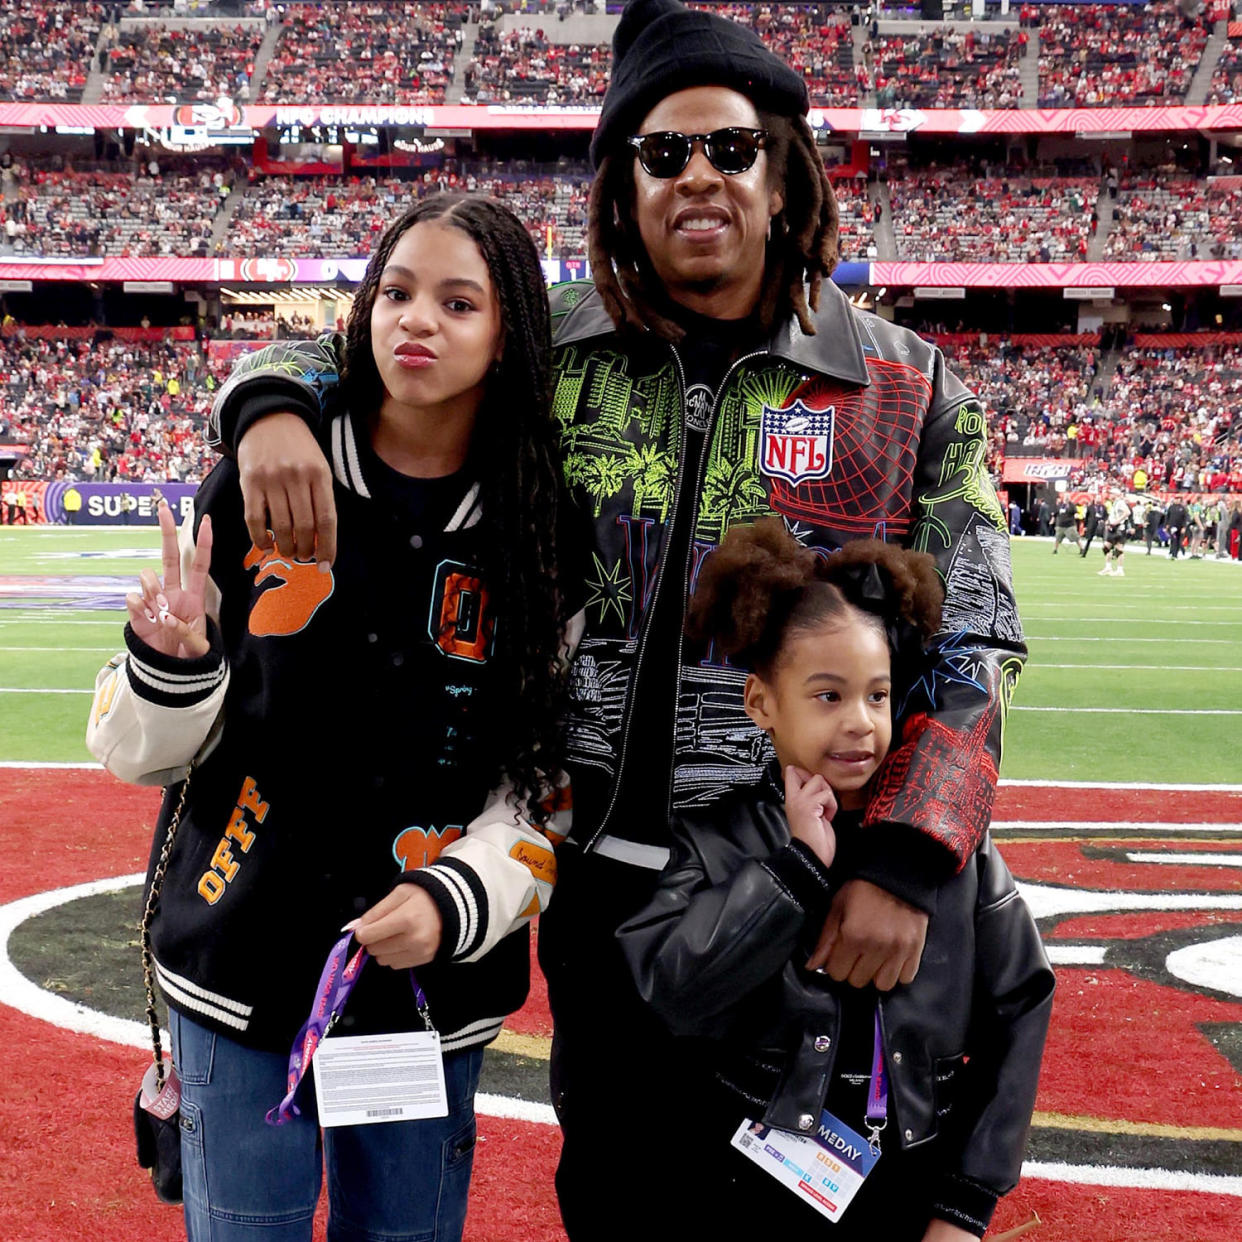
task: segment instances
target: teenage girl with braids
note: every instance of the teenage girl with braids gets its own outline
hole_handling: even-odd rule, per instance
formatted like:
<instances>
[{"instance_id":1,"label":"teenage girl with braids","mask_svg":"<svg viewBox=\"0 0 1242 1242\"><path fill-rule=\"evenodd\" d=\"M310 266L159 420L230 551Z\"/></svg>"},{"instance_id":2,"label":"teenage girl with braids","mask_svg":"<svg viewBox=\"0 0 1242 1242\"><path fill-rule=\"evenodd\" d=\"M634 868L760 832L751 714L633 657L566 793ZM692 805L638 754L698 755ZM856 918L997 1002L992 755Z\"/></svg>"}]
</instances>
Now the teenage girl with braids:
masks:
<instances>
[{"instance_id":1,"label":"teenage girl with braids","mask_svg":"<svg viewBox=\"0 0 1242 1242\"><path fill-rule=\"evenodd\" d=\"M318 349L342 362L322 440L333 461L339 539L332 567L257 546L247 532L236 465L222 461L200 488L178 552L173 516L162 506L164 581L144 571L141 592L128 597L127 650L102 671L88 737L93 752L124 779L168 785L152 858L158 857L172 810L186 796L151 932L158 980L168 1004L174 1063L181 1080L185 1215L190 1240L310 1239L324 1156L329 1166L330 1238L458 1239L462 1232L474 1141L473 1099L484 1047L527 994L527 921L547 903L554 875L540 776L555 759L565 594L555 567L561 491L549 401L549 316L534 244L514 215L493 200L443 195L413 206L384 233L357 293L344 339L324 338ZM312 1088L297 1096L302 1115L275 1127L264 1116L285 1094L290 1051L332 944L349 928L378 964L363 970L340 1025L345 1034L423 1030L407 968L416 968L442 1048L450 1113L437 1119L319 1129ZM279 344L263 351L255 364L296 369ZM321 743L313 771L304 766L307 731ZM315 382L302 354L298 378Z\"/></svg>"},{"instance_id":2,"label":"teenage girl with braids","mask_svg":"<svg viewBox=\"0 0 1242 1242\"><path fill-rule=\"evenodd\" d=\"M942 593L932 558L871 540L856 541L828 558L801 546L776 518L733 528L707 562L690 605L688 630L750 668L743 694L747 713L771 740L776 757L763 784L702 811L674 817L672 855L649 904L619 929L640 992L692 1051L684 1092L669 1114L695 1118L679 1135L694 1150L693 1203L683 1224L710 1236L881 1238L888 1242L971 1242L985 1233L997 1200L1018 1182L1051 1004L1054 979L1033 922L1002 860L986 838L971 865L939 890L919 975L889 992L837 982L823 972L831 900L866 837L860 814L892 740L892 704L908 691L926 640L940 627ZM881 1153L854 1199L841 1211L843 1149L869 1147ZM761 1161L776 1149L807 1173L797 1187L783 1185ZM842 1136L804 1155L796 1138ZM833 1226L819 1220L811 1202L833 1205ZM913 1144L914 1128L930 1116L931 1134ZM887 1104L877 1108L879 1075L887 1075Z\"/></svg>"}]
</instances>

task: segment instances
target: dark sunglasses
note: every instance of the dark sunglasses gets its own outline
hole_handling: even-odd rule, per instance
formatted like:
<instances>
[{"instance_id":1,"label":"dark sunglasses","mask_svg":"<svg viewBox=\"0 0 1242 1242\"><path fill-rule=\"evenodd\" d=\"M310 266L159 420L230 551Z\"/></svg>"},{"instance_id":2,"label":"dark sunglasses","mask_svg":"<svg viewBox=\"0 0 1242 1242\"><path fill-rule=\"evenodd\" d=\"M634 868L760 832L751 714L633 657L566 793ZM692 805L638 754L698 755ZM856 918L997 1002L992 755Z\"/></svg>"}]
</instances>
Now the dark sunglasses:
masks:
<instances>
[{"instance_id":1,"label":"dark sunglasses","mask_svg":"<svg viewBox=\"0 0 1242 1242\"><path fill-rule=\"evenodd\" d=\"M686 134L670 131L630 136L626 142L637 150L639 162L648 174L661 180L677 176L687 167L696 144L701 144L711 165L722 174L735 175L749 170L755 163L759 150L765 147L768 135L765 130L736 127L727 127L705 134Z\"/></svg>"}]
</instances>

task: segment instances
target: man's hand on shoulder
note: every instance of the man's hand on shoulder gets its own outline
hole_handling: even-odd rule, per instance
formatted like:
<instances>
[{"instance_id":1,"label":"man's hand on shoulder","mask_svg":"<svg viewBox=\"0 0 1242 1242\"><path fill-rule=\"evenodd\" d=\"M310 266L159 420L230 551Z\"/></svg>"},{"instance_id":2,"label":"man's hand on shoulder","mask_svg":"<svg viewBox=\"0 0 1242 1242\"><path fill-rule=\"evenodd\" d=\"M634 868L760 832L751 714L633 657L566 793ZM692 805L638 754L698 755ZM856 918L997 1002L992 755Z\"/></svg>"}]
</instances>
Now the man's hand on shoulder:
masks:
<instances>
[{"instance_id":1,"label":"man's hand on shoulder","mask_svg":"<svg viewBox=\"0 0 1242 1242\"><path fill-rule=\"evenodd\" d=\"M330 466L311 429L298 414L280 412L262 417L247 430L236 450L246 526L257 548L270 548L273 536L281 554L303 560L317 559L323 568L335 561L337 521Z\"/></svg>"},{"instance_id":2,"label":"man's hand on shoulder","mask_svg":"<svg viewBox=\"0 0 1242 1242\"><path fill-rule=\"evenodd\" d=\"M917 974L925 942L928 920L928 915L866 880L854 879L843 884L834 899L816 947L807 964L808 969L822 969L835 980L859 987L872 983L881 991L891 990L899 982L909 984Z\"/></svg>"}]
</instances>

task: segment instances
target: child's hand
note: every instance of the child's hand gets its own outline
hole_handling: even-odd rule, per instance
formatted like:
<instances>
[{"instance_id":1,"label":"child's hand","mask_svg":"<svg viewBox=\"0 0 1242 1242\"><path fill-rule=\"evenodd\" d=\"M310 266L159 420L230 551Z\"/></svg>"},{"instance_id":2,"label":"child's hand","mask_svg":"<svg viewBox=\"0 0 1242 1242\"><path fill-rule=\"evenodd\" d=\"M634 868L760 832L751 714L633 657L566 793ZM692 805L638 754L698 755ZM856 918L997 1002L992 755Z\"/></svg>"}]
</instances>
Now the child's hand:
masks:
<instances>
[{"instance_id":1,"label":"child's hand","mask_svg":"<svg viewBox=\"0 0 1242 1242\"><path fill-rule=\"evenodd\" d=\"M196 658L206 654L210 648L206 636L205 585L210 566L212 542L211 518L205 515L201 521L188 583L182 588L176 524L167 503L161 500L158 508L164 575L163 585L151 569L143 570L140 576L142 593L132 592L125 597L131 624L137 636L157 651L173 657Z\"/></svg>"},{"instance_id":2,"label":"child's hand","mask_svg":"<svg viewBox=\"0 0 1242 1242\"><path fill-rule=\"evenodd\" d=\"M443 932L442 918L434 902L425 889L416 884L401 884L362 915L352 926L354 937L383 966L399 969L416 967L431 961L439 949Z\"/></svg>"},{"instance_id":3,"label":"child's hand","mask_svg":"<svg viewBox=\"0 0 1242 1242\"><path fill-rule=\"evenodd\" d=\"M806 844L819 858L825 867L830 866L835 855L836 841L831 821L837 811L837 803L831 787L821 775L813 775L793 764L785 768L785 809L792 837Z\"/></svg>"}]
</instances>

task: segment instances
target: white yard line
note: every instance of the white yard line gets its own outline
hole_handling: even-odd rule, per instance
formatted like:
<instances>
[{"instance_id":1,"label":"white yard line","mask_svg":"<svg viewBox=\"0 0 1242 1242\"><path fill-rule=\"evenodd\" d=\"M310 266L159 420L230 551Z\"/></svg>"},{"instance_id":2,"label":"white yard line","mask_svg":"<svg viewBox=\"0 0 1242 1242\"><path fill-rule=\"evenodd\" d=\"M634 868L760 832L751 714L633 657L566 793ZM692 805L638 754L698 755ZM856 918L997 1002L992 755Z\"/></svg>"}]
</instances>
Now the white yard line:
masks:
<instances>
[{"instance_id":1,"label":"white yard line","mask_svg":"<svg viewBox=\"0 0 1242 1242\"><path fill-rule=\"evenodd\" d=\"M1228 645L1236 648L1237 640L1232 638L1211 639L1205 638L1131 637L1120 639L1115 636L1044 635L1027 633L1025 637L1027 641L1042 642L1108 642L1114 645L1138 643L1159 643L1168 648L1190 643L1201 644Z\"/></svg>"},{"instance_id":2,"label":"white yard line","mask_svg":"<svg viewBox=\"0 0 1242 1242\"><path fill-rule=\"evenodd\" d=\"M73 652L114 652L118 650L118 646L67 647L33 646L0 646L0 651L21 652L19 651L48 652L66 651ZM1046 665L1043 667L1054 667Z\"/></svg>"},{"instance_id":3,"label":"white yard line","mask_svg":"<svg viewBox=\"0 0 1242 1242\"><path fill-rule=\"evenodd\" d=\"M1231 835L1242 833L1242 823L1205 822L1135 821L1092 821L1061 819L1052 820L994 820L991 826L993 831L1015 832L1026 831L1105 832L1114 830L1118 832L1149 832L1155 835L1164 834L1195 833ZM1242 856L1237 856L1241 866ZM1170 857L1162 854L1161 859Z\"/></svg>"},{"instance_id":4,"label":"white yard line","mask_svg":"<svg viewBox=\"0 0 1242 1242\"><path fill-rule=\"evenodd\" d=\"M1082 714L1168 715L1183 716L1233 716L1242 715L1242 709L1159 709L1116 707L1029 706L1028 706L1010 706L1009 712L1060 712Z\"/></svg>"},{"instance_id":5,"label":"white yard line","mask_svg":"<svg viewBox=\"0 0 1242 1242\"><path fill-rule=\"evenodd\" d=\"M1205 666L1118 664L1098 664L1050 663L1036 661L1028 664L1025 671L1026 676L1032 669L1083 669L1116 670L1129 669L1145 671L1200 671L1223 672L1242 672L1242 666ZM98 650L93 648L81 650Z\"/></svg>"},{"instance_id":6,"label":"white yard line","mask_svg":"<svg viewBox=\"0 0 1242 1242\"><path fill-rule=\"evenodd\" d=\"M1177 783L1119 782L1088 780L1079 781L1055 779L1021 778L1001 778L998 783L1001 787L1029 788L1133 790L1146 791L1200 792L1219 792L1242 793L1242 784L1230 783Z\"/></svg>"},{"instance_id":7,"label":"white yard line","mask_svg":"<svg viewBox=\"0 0 1242 1242\"><path fill-rule=\"evenodd\" d=\"M90 695L94 693L94 689L72 688L22 688L0 687L0 694L81 694Z\"/></svg>"},{"instance_id":8,"label":"white yard line","mask_svg":"<svg viewBox=\"0 0 1242 1242\"><path fill-rule=\"evenodd\" d=\"M1242 855L1192 852L1183 853L1175 852L1154 852L1135 851L1126 853L1126 857L1130 862L1166 865L1198 865L1232 867L1242 867Z\"/></svg>"}]
</instances>

